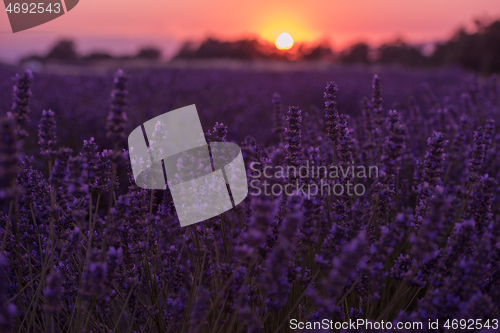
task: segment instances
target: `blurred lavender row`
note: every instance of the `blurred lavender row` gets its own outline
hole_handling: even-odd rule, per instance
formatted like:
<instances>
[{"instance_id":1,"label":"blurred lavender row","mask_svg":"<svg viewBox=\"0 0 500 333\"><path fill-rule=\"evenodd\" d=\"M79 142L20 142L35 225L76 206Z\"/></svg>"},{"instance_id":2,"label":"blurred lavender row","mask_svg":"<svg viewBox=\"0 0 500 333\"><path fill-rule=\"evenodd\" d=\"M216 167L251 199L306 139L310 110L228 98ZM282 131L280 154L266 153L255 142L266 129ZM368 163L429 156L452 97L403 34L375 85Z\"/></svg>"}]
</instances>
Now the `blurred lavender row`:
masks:
<instances>
[{"instance_id":1,"label":"blurred lavender row","mask_svg":"<svg viewBox=\"0 0 500 333\"><path fill-rule=\"evenodd\" d=\"M266 73L174 70L135 72L117 71L112 77L66 76L0 71L1 83L0 158L0 330L18 332L288 332L290 319L311 322L365 319L388 322L469 319L493 320L500 317L500 160L496 156L500 147L500 135L494 126L499 120L500 93L496 76L481 78L454 71L430 73L385 70L376 75L352 67L327 73ZM320 186L328 174L275 176L270 179L261 172L267 167L340 166L344 168L377 166L378 178L339 174L334 184L357 183L367 189L363 195L291 194L249 196L235 208L210 220L181 229L169 190L144 190L134 184L126 143L127 131L155 115L196 102L204 123L216 124L206 134L207 141L239 143L244 155L249 183L262 187L267 180L279 185Z\"/></svg>"}]
</instances>

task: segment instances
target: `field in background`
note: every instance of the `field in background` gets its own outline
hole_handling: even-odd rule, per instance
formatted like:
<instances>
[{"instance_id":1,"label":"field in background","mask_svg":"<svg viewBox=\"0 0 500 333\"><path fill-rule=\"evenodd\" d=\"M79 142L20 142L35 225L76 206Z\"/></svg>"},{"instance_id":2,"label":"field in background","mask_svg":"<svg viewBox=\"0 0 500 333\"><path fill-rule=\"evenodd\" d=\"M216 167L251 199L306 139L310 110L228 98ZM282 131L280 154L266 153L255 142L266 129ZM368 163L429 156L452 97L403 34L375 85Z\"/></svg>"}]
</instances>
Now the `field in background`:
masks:
<instances>
[{"instance_id":1,"label":"field in background","mask_svg":"<svg viewBox=\"0 0 500 333\"><path fill-rule=\"evenodd\" d=\"M222 332L290 332L289 319L317 323L326 319L338 324L363 319L391 324L440 322L440 332L447 326L464 332L471 323L457 320L475 318L484 332L497 329L500 310L500 169L499 96L498 77L481 78L455 69L428 71L383 67L247 68L244 63L227 65L203 62L197 67L135 68L97 73L70 72L71 67L34 73L6 67L0 68L0 108L13 116L0 118L0 331L29 332ZM221 215L182 229L170 190L146 190L135 185L126 148L129 131L152 117L189 104L197 104L208 142L235 141L240 144L251 189L245 200ZM298 169L312 164L330 172L267 173L268 168L286 166ZM187 177L195 175L178 160L178 172ZM380 172L372 176L357 172L372 166ZM170 139L155 130L152 143ZM357 331L372 331L364 326Z\"/></svg>"},{"instance_id":2,"label":"field in background","mask_svg":"<svg viewBox=\"0 0 500 333\"><path fill-rule=\"evenodd\" d=\"M394 108L404 113L408 106L408 97L413 95L424 111L428 104L426 96L428 90L439 96L456 94L458 85L468 74L458 69L410 69L394 66L335 66L319 63L252 62L229 60L179 61L145 69L146 63L138 63L125 71L129 74L130 105L128 116L131 130L146 120L171 110L195 103L206 131L216 122L221 122L229 127L229 139L239 142L249 135L264 143L276 143L276 137L271 135L272 95L275 91L281 94L284 106L297 106L322 119L324 105L322 92L327 81L334 81L339 83L338 109L353 117L360 115L359 103L363 97L369 97L371 93L371 81L374 74L381 76L386 109ZM36 142L37 124L43 110L51 109L57 115L59 137L64 139L65 145L78 150L84 140L94 136L101 147L109 147L106 141L104 125L107 117L114 70L107 63L101 66L88 68L65 66L46 67L40 74L36 72L31 105L31 120L27 125L31 135L25 146L33 155L37 152ZM0 67L0 110L5 112L10 109L12 97L12 77L22 69L11 67Z\"/></svg>"}]
</instances>

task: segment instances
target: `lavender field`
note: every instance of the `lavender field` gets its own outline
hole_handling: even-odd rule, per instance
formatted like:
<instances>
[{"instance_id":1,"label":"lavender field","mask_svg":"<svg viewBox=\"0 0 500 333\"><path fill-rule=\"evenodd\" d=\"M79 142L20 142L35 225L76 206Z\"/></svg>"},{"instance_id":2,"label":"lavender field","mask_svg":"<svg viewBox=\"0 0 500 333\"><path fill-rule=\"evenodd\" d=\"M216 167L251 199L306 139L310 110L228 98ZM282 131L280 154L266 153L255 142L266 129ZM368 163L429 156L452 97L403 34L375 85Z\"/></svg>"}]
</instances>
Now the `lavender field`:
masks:
<instances>
[{"instance_id":1,"label":"lavender field","mask_svg":"<svg viewBox=\"0 0 500 333\"><path fill-rule=\"evenodd\" d=\"M25 71L0 66L0 332L356 332L495 332L500 324L500 158L500 134L494 125L500 122L500 89L496 76L477 77L456 69L416 70L397 68L334 67L324 71L263 71L211 69L182 69L120 70L104 75L65 75ZM169 190L144 190L134 184L125 140L132 129L162 113L191 104L196 104L209 142L231 141L241 145L251 186L248 197L234 209L202 223L180 228ZM342 188L348 183L364 188L364 192L265 193L265 188L320 188L325 182ZM294 170L313 165L319 173L303 175L273 173L280 168ZM337 167L347 171L373 167L378 171L372 178L355 173L329 173ZM437 328L427 326L429 321L440 320ZM365 323L353 329L347 322Z\"/></svg>"}]
</instances>

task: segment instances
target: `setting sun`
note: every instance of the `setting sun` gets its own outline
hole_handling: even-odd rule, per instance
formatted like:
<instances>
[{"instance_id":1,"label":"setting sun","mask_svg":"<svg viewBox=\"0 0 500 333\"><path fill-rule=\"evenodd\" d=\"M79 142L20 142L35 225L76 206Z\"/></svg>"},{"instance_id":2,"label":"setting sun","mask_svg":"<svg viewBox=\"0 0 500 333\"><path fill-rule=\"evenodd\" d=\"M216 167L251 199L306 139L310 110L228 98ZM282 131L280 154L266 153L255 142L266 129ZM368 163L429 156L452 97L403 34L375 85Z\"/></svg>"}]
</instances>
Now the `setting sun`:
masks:
<instances>
[{"instance_id":1,"label":"setting sun","mask_svg":"<svg viewBox=\"0 0 500 333\"><path fill-rule=\"evenodd\" d=\"M290 49L293 45L294 41L291 35L285 32L283 33L281 33L277 38L275 43L277 48L281 50Z\"/></svg>"}]
</instances>

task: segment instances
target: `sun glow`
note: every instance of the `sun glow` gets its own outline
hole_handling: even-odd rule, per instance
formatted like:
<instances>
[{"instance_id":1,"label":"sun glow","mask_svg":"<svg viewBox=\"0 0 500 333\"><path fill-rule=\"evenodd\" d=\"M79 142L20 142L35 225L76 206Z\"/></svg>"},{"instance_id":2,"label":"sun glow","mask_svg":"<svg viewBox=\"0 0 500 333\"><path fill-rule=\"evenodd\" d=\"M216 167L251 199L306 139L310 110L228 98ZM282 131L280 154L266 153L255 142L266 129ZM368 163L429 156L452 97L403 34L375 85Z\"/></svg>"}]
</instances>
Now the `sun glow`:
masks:
<instances>
[{"instance_id":1,"label":"sun glow","mask_svg":"<svg viewBox=\"0 0 500 333\"><path fill-rule=\"evenodd\" d=\"M281 33L276 39L275 44L278 49L283 50L290 49L293 45L294 41L291 35L285 32L283 33Z\"/></svg>"}]
</instances>

